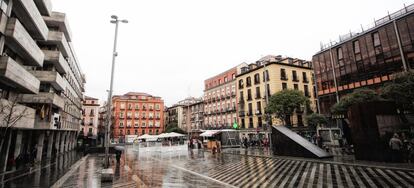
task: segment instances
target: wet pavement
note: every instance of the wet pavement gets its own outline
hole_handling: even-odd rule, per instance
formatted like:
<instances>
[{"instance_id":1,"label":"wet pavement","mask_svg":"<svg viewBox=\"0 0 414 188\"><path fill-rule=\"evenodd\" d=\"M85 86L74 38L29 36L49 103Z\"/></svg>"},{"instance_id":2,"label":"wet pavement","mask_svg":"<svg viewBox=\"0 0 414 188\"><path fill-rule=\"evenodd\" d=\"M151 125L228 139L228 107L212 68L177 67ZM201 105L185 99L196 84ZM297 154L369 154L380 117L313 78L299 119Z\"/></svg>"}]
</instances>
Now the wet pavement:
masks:
<instances>
[{"instance_id":1,"label":"wet pavement","mask_svg":"<svg viewBox=\"0 0 414 188\"><path fill-rule=\"evenodd\" d=\"M337 163L333 161L316 161L297 158L256 156L242 153L240 149L227 149L221 154L213 154L199 150L188 151L184 150L153 150L139 151L130 147L119 165L113 162L112 167L115 172L115 178L113 183L101 183L99 173L102 168L102 162L103 156L95 155L89 156L62 185L62 187L176 187L306 187L414 187L414 170L403 168L397 168L380 166ZM123 168L126 163L127 168Z\"/></svg>"},{"instance_id":2,"label":"wet pavement","mask_svg":"<svg viewBox=\"0 0 414 188\"><path fill-rule=\"evenodd\" d=\"M12 173L4 176L3 183L0 183L0 188L19 188L26 187L24 188L35 187L33 188L40 187L49 187L66 173L72 165L83 156L74 151L71 151L59 156L51 161L46 161L41 164L37 166L33 166L33 167L17 171L16 173Z\"/></svg>"}]
</instances>

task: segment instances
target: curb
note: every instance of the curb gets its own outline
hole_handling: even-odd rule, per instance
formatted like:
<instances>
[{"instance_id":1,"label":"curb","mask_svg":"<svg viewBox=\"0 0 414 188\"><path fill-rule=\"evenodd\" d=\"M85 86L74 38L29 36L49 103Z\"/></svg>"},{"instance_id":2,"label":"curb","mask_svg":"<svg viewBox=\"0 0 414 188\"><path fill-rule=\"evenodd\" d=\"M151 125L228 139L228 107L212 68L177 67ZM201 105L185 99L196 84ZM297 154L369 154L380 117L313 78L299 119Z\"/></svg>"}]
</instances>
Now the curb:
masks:
<instances>
[{"instance_id":1,"label":"curb","mask_svg":"<svg viewBox=\"0 0 414 188\"><path fill-rule=\"evenodd\" d=\"M70 170L63 176L52 185L51 188L58 188L62 187L63 183L67 181L67 180L77 169L80 165L84 163L89 156L89 154L87 154L87 155L83 157L74 164L69 168Z\"/></svg>"}]
</instances>

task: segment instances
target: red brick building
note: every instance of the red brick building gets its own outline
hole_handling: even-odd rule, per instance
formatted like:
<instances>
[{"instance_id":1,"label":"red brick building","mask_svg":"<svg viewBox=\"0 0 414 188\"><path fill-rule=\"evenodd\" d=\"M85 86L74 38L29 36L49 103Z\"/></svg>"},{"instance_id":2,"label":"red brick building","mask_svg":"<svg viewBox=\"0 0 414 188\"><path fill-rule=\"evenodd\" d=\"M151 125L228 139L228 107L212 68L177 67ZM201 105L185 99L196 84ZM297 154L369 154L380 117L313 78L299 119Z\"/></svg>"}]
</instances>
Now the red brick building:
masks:
<instances>
[{"instance_id":1,"label":"red brick building","mask_svg":"<svg viewBox=\"0 0 414 188\"><path fill-rule=\"evenodd\" d=\"M204 122L203 129L212 129L229 128L237 119L237 111L236 88L236 76L241 67L248 64L243 63L224 72L210 78L204 81L205 86L204 93Z\"/></svg>"},{"instance_id":2,"label":"red brick building","mask_svg":"<svg viewBox=\"0 0 414 188\"><path fill-rule=\"evenodd\" d=\"M140 135L147 134L154 135L162 133L164 129L164 101L159 97L153 96L145 93L135 92L130 92L123 95L117 95L113 96L112 100L113 108L113 115L114 115L112 127L111 129L112 131L111 137L117 141L121 140L127 135Z\"/></svg>"}]
</instances>

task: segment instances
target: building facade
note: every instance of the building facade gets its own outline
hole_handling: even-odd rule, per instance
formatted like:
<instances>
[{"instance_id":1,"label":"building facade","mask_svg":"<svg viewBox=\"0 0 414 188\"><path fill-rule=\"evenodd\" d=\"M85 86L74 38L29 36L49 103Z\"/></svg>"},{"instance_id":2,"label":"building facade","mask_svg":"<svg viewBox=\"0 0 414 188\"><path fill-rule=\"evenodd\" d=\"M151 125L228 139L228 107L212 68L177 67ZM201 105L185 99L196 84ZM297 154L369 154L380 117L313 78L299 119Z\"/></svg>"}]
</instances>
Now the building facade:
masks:
<instances>
[{"instance_id":1,"label":"building facade","mask_svg":"<svg viewBox=\"0 0 414 188\"><path fill-rule=\"evenodd\" d=\"M76 146L76 140L82 116L82 106L85 78L81 70L72 45L72 37L65 13L53 12L51 8L51 2L47 0L25 1L1 0L0 5L0 94L1 106L14 105L18 110L11 113L23 115L11 127L4 138L4 146L1 150L0 171L7 169L5 163L6 158L16 158L23 152L37 151L35 158L37 162L72 149ZM5 121L0 121L0 130L11 125ZM1 118L11 114L8 112L2 111Z\"/></svg>"},{"instance_id":2,"label":"building facade","mask_svg":"<svg viewBox=\"0 0 414 188\"><path fill-rule=\"evenodd\" d=\"M266 101L266 95L269 97L278 92L287 89L293 89L303 91L304 95L308 97L311 102L311 107L314 111L316 102L313 92L313 83L311 80L313 72L311 62L289 57L275 56L267 56L253 63L241 68L241 73L237 75L236 80L237 84L238 114L239 119L238 120L242 135L254 135L258 133L264 134L268 134L270 130L266 125L265 108L267 104ZM290 119L291 120L290 125L294 129L299 129L306 126L304 119L304 109L300 112L296 112ZM275 118L272 118L272 125L282 125L281 121Z\"/></svg>"},{"instance_id":3,"label":"building facade","mask_svg":"<svg viewBox=\"0 0 414 188\"><path fill-rule=\"evenodd\" d=\"M205 86L204 95L204 129L212 129L229 128L237 119L237 109L236 80L236 76L241 67L248 65L244 63L217 75L204 81Z\"/></svg>"},{"instance_id":4,"label":"building facade","mask_svg":"<svg viewBox=\"0 0 414 188\"><path fill-rule=\"evenodd\" d=\"M113 122L111 130L112 131L111 138L114 138L115 142L123 142L125 135L142 135L146 134L155 135L162 133L164 130L164 101L159 97L154 96L144 93L134 92L130 92L123 95L116 95L112 98L113 108Z\"/></svg>"},{"instance_id":5,"label":"building facade","mask_svg":"<svg viewBox=\"0 0 414 188\"><path fill-rule=\"evenodd\" d=\"M86 96L85 95L85 100L83 101L83 105L82 110L83 118L81 124L82 125L80 129L81 133L85 136L91 137L95 139L96 139L98 131L98 127L99 121L98 123L99 115L99 110L100 106L99 101L98 99Z\"/></svg>"},{"instance_id":6,"label":"building facade","mask_svg":"<svg viewBox=\"0 0 414 188\"><path fill-rule=\"evenodd\" d=\"M414 67L414 4L400 10L381 19L375 21L374 27L368 28L361 28L361 31L353 32L340 37L340 40L326 46L322 46L320 51L313 56L314 69L317 81L317 87L320 103L321 113L330 115L330 107L341 99L340 98L358 88L366 87L375 89L391 79L397 73L412 70Z\"/></svg>"},{"instance_id":7,"label":"building facade","mask_svg":"<svg viewBox=\"0 0 414 188\"><path fill-rule=\"evenodd\" d=\"M202 98L200 98L195 102L189 105L190 113L190 130L193 131L200 131L204 126L203 121L204 123L204 102Z\"/></svg>"}]
</instances>

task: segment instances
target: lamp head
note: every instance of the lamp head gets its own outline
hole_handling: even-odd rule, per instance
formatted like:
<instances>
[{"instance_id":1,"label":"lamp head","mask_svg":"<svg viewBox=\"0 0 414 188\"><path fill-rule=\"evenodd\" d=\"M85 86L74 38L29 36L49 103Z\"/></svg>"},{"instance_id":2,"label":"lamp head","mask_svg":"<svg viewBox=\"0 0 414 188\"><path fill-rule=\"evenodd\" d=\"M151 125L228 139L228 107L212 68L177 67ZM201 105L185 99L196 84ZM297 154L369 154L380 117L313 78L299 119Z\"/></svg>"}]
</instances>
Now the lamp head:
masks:
<instances>
[{"instance_id":1,"label":"lamp head","mask_svg":"<svg viewBox=\"0 0 414 188\"><path fill-rule=\"evenodd\" d=\"M126 19L120 21L123 23L128 23L128 20L124 20Z\"/></svg>"},{"instance_id":2,"label":"lamp head","mask_svg":"<svg viewBox=\"0 0 414 188\"><path fill-rule=\"evenodd\" d=\"M111 18L114 19L118 19L118 16L114 15L112 15Z\"/></svg>"},{"instance_id":3,"label":"lamp head","mask_svg":"<svg viewBox=\"0 0 414 188\"><path fill-rule=\"evenodd\" d=\"M117 21L118 20L112 20L109 22L115 24Z\"/></svg>"}]
</instances>

